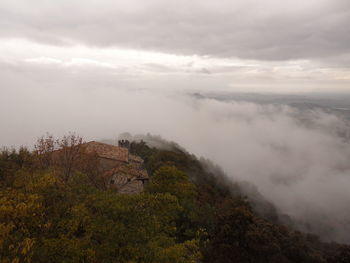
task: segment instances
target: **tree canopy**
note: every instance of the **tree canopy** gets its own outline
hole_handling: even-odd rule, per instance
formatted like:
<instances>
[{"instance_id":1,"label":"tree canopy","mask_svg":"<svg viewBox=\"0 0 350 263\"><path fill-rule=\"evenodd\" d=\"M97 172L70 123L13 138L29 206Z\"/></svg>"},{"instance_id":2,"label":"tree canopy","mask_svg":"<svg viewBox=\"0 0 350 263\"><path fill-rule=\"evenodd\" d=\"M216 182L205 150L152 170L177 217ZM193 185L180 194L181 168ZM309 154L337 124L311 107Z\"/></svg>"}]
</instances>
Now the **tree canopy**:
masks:
<instances>
[{"instance_id":1,"label":"tree canopy","mask_svg":"<svg viewBox=\"0 0 350 263\"><path fill-rule=\"evenodd\" d=\"M296 231L260 214L241 192L238 186L227 181L223 172L209 163L204 164L195 157L181 149L163 150L152 148L143 142L133 142L130 147L132 153L141 156L151 177L150 182L143 193L131 195L124 195L97 185L95 178L97 169L91 174L86 167L86 156L80 155L79 151L73 152L68 147L79 144L80 140L71 141L68 136L56 147L62 147L66 150L57 163L46 157L54 151L51 144L53 137L42 141L41 156L24 148L17 150L3 149L0 154L0 263L21 262L92 262L145 263L185 263L206 262L214 263L241 262L350 262L350 248L346 245L321 242L318 237ZM67 161L68 156L74 156L74 162Z\"/></svg>"}]
</instances>

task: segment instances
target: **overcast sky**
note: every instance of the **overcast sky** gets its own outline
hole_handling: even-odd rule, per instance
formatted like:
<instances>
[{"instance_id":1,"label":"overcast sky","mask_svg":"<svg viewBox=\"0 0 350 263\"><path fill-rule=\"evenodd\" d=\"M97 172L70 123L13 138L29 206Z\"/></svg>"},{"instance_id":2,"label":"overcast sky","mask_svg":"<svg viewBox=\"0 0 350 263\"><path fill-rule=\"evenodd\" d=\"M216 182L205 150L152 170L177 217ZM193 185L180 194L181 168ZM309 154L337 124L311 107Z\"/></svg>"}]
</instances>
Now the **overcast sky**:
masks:
<instances>
[{"instance_id":1,"label":"overcast sky","mask_svg":"<svg viewBox=\"0 0 350 263\"><path fill-rule=\"evenodd\" d=\"M0 141L4 145L15 145L29 142L18 129L23 122L34 123L40 111L40 129L28 124L25 131L29 139L46 131L54 132L58 129L82 131L74 118L67 125L58 121L69 117L67 111L80 113L87 112L94 107L96 118L85 121L92 124L102 114L105 101L118 101L118 96L125 98L120 107L114 105L114 111L130 111L127 106L133 105L134 95L138 92L156 95L175 96L192 92L226 91L297 93L310 92L350 92L350 36L348 27L350 23L350 0L297 0L291 1L269 0L226 0L214 1L192 0L127 0L74 0L35 0L0 0L0 119L4 127ZM55 127L50 124L49 118L55 118ZM148 103L145 99L140 108ZM124 96L128 91L131 96Z\"/></svg>"},{"instance_id":2,"label":"overcast sky","mask_svg":"<svg viewBox=\"0 0 350 263\"><path fill-rule=\"evenodd\" d=\"M34 74L34 71L48 71L52 74L92 71L96 76L89 74L89 78L98 80L102 73L105 80L117 88L121 85L129 87L139 86L128 79L141 78L144 88L209 89L226 90L296 92L311 91L348 91L350 80L350 36L349 32L350 16L350 2L346 0L297 0L291 1L269 0L222 0L218 1L188 0L130 0L126 1L112 0L99 1L95 0L62 0L58 1L42 0L33 1L23 0L0 0L0 67L2 75L21 72ZM170 86L164 83L168 78L172 79Z\"/></svg>"}]
</instances>

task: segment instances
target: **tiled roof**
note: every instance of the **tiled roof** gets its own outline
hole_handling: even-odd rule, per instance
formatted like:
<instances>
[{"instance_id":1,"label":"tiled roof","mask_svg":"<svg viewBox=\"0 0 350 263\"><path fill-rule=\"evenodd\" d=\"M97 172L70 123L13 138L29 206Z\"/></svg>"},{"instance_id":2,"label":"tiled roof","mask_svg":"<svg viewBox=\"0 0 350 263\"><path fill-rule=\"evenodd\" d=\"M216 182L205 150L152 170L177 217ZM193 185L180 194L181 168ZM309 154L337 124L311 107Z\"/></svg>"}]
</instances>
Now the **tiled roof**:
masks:
<instances>
[{"instance_id":1,"label":"tiled roof","mask_svg":"<svg viewBox=\"0 0 350 263\"><path fill-rule=\"evenodd\" d=\"M87 153L94 153L98 155L99 157L111 159L124 162L128 162L129 161L128 154L128 149L126 148L111 145L93 141L87 143L84 143L82 146Z\"/></svg>"}]
</instances>

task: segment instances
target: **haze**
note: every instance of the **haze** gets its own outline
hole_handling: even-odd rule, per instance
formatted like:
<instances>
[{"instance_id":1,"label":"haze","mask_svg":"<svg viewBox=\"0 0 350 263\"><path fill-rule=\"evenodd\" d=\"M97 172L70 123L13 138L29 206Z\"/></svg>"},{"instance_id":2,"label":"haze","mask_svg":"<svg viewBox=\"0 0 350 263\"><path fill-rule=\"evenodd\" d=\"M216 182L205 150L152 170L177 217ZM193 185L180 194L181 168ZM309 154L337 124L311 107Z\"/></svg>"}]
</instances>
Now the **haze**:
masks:
<instances>
[{"instance_id":1,"label":"haze","mask_svg":"<svg viewBox=\"0 0 350 263\"><path fill-rule=\"evenodd\" d=\"M292 2L272 0L201 1L197 0L164 1L159 0L99 1L95 0L75 1L38 1L2 0L0 4L0 146L32 145L38 137L48 132L59 136L71 131L77 132L87 140L113 138L126 131L135 134L153 133L177 142L194 154L208 158L219 164L235 180L247 181L256 185L261 193L283 213L287 214L300 223L296 227L322 235L325 239L350 242L349 230L350 216L347 205L350 201L348 189L350 181L349 113L350 105L350 36L348 32L350 21L350 2L346 0L296 0Z\"/></svg>"}]
</instances>

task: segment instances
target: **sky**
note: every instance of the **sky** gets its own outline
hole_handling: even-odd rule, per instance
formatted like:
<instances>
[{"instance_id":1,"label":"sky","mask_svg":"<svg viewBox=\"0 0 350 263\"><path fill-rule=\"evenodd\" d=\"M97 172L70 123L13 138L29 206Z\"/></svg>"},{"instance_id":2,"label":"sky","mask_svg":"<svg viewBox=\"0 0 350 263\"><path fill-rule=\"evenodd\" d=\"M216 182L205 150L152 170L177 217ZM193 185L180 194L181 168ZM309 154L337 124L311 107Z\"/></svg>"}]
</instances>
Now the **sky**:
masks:
<instances>
[{"instance_id":1,"label":"sky","mask_svg":"<svg viewBox=\"0 0 350 263\"><path fill-rule=\"evenodd\" d=\"M350 77L350 36L348 32L350 5L348 0L296 0L292 2L273 0L230 0L210 1L188 0L170 1L158 0L102 1L92 0L60 1L40 0L36 1L16 0L0 0L0 63L1 71L10 72L46 71L71 74L92 71L97 75L91 78L97 79L103 75L113 86L139 86L130 79L140 78L144 83L143 88L173 88L288 92L323 91L348 92ZM169 76L175 85L163 85Z\"/></svg>"},{"instance_id":2,"label":"sky","mask_svg":"<svg viewBox=\"0 0 350 263\"><path fill-rule=\"evenodd\" d=\"M326 239L350 243L350 214L348 207L350 196L347 187L350 183L350 165L349 125L346 120L329 112L318 110L305 111L285 105L262 105L251 102L220 101L208 98L199 100L187 95L193 93L217 93L244 92L290 94L350 94L350 0L297 0L291 1L269 0L220 0L216 1L182 0L130 0L126 1L114 0L59 0L0 0L0 145L6 147L25 145L31 147L38 137L48 132L56 136L61 136L71 131L80 134L86 140L116 139L120 133L145 134L149 132L178 143L194 154L208 158L219 164L232 179L254 183L260 192L282 212L303 223L297 226L300 230L309 223L312 232L319 234Z\"/></svg>"}]
</instances>

